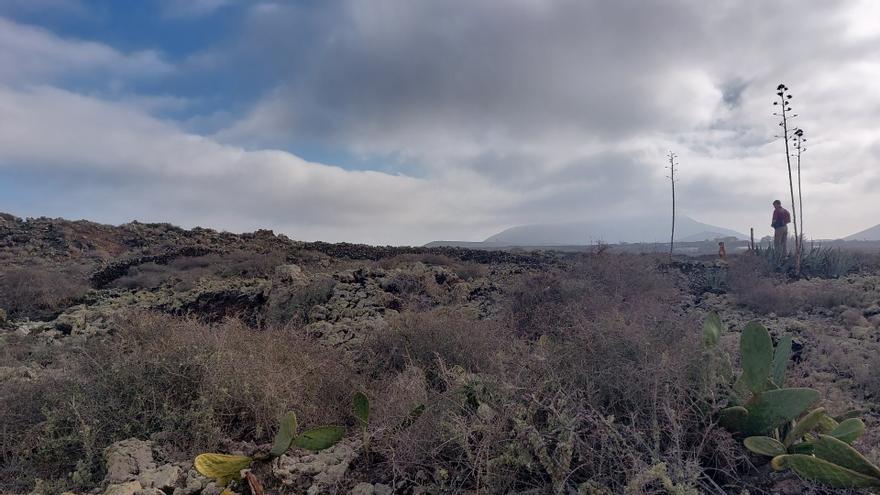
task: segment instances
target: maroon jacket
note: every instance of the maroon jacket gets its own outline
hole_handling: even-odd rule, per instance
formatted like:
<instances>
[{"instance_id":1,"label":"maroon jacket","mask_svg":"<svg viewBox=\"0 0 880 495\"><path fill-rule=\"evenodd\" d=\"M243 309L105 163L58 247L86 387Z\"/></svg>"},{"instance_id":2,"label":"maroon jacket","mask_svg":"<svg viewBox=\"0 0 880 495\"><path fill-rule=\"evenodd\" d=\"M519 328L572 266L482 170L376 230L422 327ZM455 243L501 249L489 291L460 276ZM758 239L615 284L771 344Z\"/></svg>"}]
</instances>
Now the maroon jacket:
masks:
<instances>
[{"instance_id":1,"label":"maroon jacket","mask_svg":"<svg viewBox=\"0 0 880 495\"><path fill-rule=\"evenodd\" d=\"M791 223L791 219L790 214L785 208L780 207L779 209L774 209L771 226L774 228L778 228L783 227L790 223Z\"/></svg>"}]
</instances>

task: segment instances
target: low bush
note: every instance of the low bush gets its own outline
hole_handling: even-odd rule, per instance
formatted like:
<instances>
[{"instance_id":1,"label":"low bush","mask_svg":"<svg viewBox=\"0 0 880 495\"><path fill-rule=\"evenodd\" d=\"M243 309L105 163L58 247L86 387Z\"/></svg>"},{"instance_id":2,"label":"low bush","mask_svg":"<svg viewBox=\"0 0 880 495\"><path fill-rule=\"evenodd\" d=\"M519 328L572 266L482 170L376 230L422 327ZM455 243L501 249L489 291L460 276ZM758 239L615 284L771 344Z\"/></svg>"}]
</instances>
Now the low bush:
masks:
<instances>
[{"instance_id":1,"label":"low bush","mask_svg":"<svg viewBox=\"0 0 880 495\"><path fill-rule=\"evenodd\" d=\"M10 317L46 318L56 313L85 295L89 288L86 266L72 265L60 267L41 265L30 265L26 266L8 266L0 269L0 309L4 309Z\"/></svg>"},{"instance_id":2,"label":"low bush","mask_svg":"<svg viewBox=\"0 0 880 495\"><path fill-rule=\"evenodd\" d=\"M758 314L767 314L774 313L780 316L788 316L803 310L808 311L815 308L832 308L842 305L858 305L865 297L863 293L841 280L819 279L790 281L777 274L767 271L758 258L750 256L740 256L731 261L728 273L728 286L735 301L739 304Z\"/></svg>"},{"instance_id":3,"label":"low bush","mask_svg":"<svg viewBox=\"0 0 880 495\"><path fill-rule=\"evenodd\" d=\"M220 439L270 441L280 415L295 408L303 425L339 423L348 417L351 391L358 387L356 377L334 351L320 347L290 329L269 328L258 332L233 319L212 327L192 320L142 313L117 321L118 331L106 341L95 339L74 348L58 349L50 367L37 376L0 380L0 490L24 491L31 488L36 478L59 480L60 487L82 489L90 487L102 478L101 452L109 443L131 437L156 440L171 453L189 457L201 450L217 448Z\"/></svg>"},{"instance_id":4,"label":"low bush","mask_svg":"<svg viewBox=\"0 0 880 495\"><path fill-rule=\"evenodd\" d=\"M199 280L206 277L221 277L268 278L274 273L275 267L285 263L285 256L279 252L253 253L242 251L234 251L230 253L220 254L214 253L202 256L185 256L174 259L165 264L160 264L152 262L131 266L125 275L113 281L109 286L128 289L153 289L168 284L176 290L188 290L194 287Z\"/></svg>"},{"instance_id":5,"label":"low bush","mask_svg":"<svg viewBox=\"0 0 880 495\"><path fill-rule=\"evenodd\" d=\"M505 329L497 322L488 320L476 320L455 312L446 310L438 310L427 313L404 313L392 320L387 330L371 336L368 343L383 370L401 371L408 366L415 366L436 377L439 363L449 366L458 366L474 372L483 372L495 369L500 355L514 343L506 337Z\"/></svg>"}]
</instances>

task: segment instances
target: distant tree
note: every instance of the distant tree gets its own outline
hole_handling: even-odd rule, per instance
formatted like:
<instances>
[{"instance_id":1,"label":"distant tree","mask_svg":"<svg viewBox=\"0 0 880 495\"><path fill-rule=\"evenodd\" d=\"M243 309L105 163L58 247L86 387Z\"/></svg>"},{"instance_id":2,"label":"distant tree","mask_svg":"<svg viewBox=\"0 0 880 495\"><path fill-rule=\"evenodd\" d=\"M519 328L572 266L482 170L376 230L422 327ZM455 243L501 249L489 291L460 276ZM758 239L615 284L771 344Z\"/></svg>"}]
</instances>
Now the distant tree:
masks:
<instances>
[{"instance_id":1,"label":"distant tree","mask_svg":"<svg viewBox=\"0 0 880 495\"><path fill-rule=\"evenodd\" d=\"M677 155L670 151L668 155L669 165L666 167L669 171L669 175L666 177L670 179L672 195L672 219L671 236L669 252L670 259L672 258L674 245L675 223L675 184L676 180L675 175L678 164L676 161Z\"/></svg>"},{"instance_id":2,"label":"distant tree","mask_svg":"<svg viewBox=\"0 0 880 495\"><path fill-rule=\"evenodd\" d=\"M774 101L772 105L780 107L780 111L772 113L780 118L779 126L783 127L783 132L782 136L785 147L785 154L788 172L790 187L792 211L792 222L795 232L795 270L798 275L800 272L801 248L800 237L798 232L797 215L797 204L795 203L794 186L791 161L791 153L789 145L790 134L788 128L789 120L798 116L793 114L790 101L793 97L786 86L780 83L777 88L777 95L780 101Z\"/></svg>"}]
</instances>

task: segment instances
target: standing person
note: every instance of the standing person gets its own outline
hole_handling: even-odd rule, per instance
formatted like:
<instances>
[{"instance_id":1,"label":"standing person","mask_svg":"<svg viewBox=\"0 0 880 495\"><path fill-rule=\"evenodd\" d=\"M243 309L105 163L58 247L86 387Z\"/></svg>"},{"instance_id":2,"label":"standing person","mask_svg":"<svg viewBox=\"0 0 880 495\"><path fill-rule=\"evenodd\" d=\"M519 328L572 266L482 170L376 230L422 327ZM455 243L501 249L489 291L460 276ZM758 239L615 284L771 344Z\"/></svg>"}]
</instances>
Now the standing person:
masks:
<instances>
[{"instance_id":1,"label":"standing person","mask_svg":"<svg viewBox=\"0 0 880 495\"><path fill-rule=\"evenodd\" d=\"M786 209L782 207L780 200L775 200L773 203L774 208L771 225L774 229L775 233L774 238L774 247L779 253L787 254L787 250L788 230L787 225L792 222L790 214Z\"/></svg>"}]
</instances>

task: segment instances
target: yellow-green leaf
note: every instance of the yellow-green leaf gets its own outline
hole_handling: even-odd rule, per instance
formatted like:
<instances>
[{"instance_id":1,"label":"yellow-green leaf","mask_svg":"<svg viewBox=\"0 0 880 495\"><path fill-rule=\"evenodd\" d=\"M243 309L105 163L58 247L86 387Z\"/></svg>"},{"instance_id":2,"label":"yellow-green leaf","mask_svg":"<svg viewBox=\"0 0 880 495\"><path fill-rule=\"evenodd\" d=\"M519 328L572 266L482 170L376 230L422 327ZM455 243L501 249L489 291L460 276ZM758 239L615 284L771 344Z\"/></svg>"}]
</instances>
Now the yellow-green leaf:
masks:
<instances>
[{"instance_id":1,"label":"yellow-green leaf","mask_svg":"<svg viewBox=\"0 0 880 495\"><path fill-rule=\"evenodd\" d=\"M253 461L252 458L245 456L220 454L214 453L204 453L196 457L194 464L197 471L207 478L214 478L223 483L233 480L237 480L241 478L240 471L250 466Z\"/></svg>"}]
</instances>

